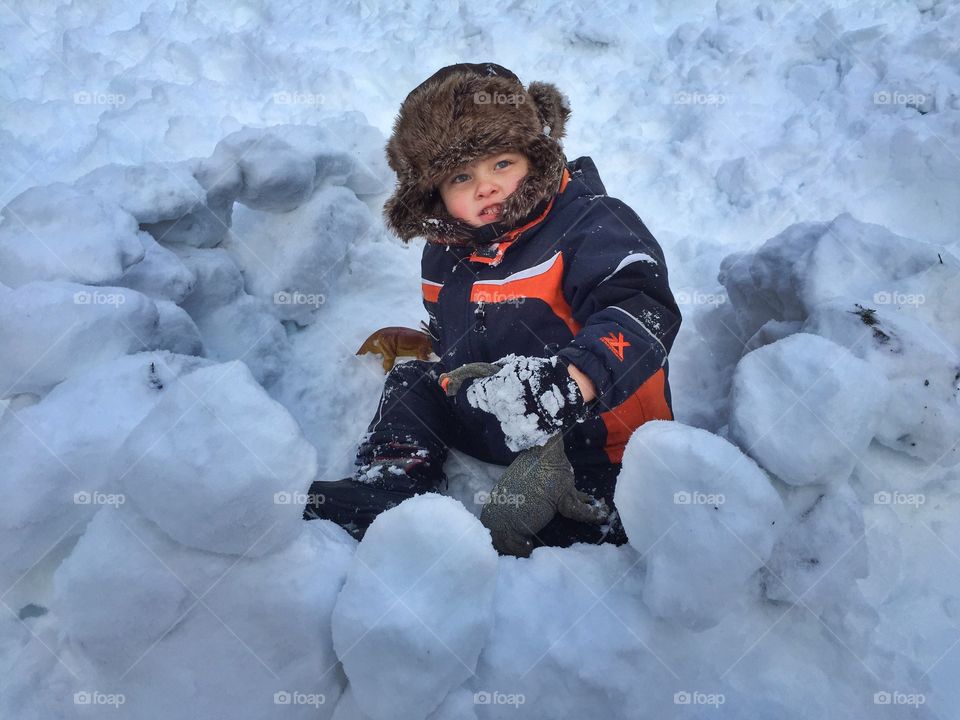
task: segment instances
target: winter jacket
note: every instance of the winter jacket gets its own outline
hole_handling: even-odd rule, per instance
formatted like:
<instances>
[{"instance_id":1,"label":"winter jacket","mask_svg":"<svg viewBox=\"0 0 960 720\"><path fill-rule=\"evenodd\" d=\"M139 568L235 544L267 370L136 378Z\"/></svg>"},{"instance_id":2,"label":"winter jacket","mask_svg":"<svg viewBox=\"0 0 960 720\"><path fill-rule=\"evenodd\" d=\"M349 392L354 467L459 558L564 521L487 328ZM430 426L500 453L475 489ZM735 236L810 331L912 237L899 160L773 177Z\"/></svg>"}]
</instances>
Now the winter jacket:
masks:
<instances>
[{"instance_id":1,"label":"winter jacket","mask_svg":"<svg viewBox=\"0 0 960 720\"><path fill-rule=\"evenodd\" d=\"M481 247L456 247L427 242L422 255L422 292L434 348L443 369L449 370L473 361L493 362L510 353L546 357L556 354L592 379L598 393L588 417L566 434L565 447L572 464L619 463L631 432L650 419L673 419L667 360L682 319L670 287L662 249L639 217L623 201L607 196L596 167L588 156L567 163L559 191L541 216L507 234L502 241ZM476 432L499 432L499 422L491 415L488 427L478 427ZM507 463L512 458L482 458L491 462Z\"/></svg>"}]
</instances>

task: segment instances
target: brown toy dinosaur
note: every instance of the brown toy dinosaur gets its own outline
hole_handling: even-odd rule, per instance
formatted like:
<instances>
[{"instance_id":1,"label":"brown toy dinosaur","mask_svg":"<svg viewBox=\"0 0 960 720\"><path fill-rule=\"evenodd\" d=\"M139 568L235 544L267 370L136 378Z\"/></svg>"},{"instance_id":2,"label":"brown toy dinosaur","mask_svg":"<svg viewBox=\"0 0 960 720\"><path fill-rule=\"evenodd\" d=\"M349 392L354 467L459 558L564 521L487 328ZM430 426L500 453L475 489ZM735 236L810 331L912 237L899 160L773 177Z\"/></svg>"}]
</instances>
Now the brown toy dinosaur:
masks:
<instances>
[{"instance_id":1,"label":"brown toy dinosaur","mask_svg":"<svg viewBox=\"0 0 960 720\"><path fill-rule=\"evenodd\" d=\"M398 356L414 356L421 360L427 360L432 350L431 341L431 336L425 332L404 327L392 326L379 329L373 333L365 340L356 354L376 353L382 355L382 363L385 374L394 367L395 361Z\"/></svg>"},{"instance_id":2,"label":"brown toy dinosaur","mask_svg":"<svg viewBox=\"0 0 960 720\"><path fill-rule=\"evenodd\" d=\"M531 448L521 453L507 468L490 493L481 511L481 523L490 530L494 546L500 554L528 557L534 548L530 537L541 531L558 513L572 520L600 525L609 517L610 512L606 502L576 488L574 471L565 453L562 434L557 432L544 445ZM500 365L478 362L466 364L440 376L440 383L449 397L455 395L463 382L469 378L489 376L501 370Z\"/></svg>"}]
</instances>

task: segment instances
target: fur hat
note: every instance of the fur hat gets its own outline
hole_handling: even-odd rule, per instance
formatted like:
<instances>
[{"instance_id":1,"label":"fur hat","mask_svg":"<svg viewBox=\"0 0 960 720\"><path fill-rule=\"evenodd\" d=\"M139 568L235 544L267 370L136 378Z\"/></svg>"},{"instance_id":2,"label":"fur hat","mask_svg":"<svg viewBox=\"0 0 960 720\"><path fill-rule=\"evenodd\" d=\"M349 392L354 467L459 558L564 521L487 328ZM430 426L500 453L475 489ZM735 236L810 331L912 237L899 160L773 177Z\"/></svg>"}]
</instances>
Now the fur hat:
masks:
<instances>
[{"instance_id":1,"label":"fur hat","mask_svg":"<svg viewBox=\"0 0 960 720\"><path fill-rule=\"evenodd\" d=\"M434 243L464 245L491 240L520 225L556 193L566 161L561 144L570 110L568 101L552 83L532 82L526 90L513 72L493 63L471 64L463 63L442 68L408 94L400 109L386 148L388 162L399 178L394 193L383 206L387 225L405 242L419 235ZM500 220L477 229L447 212L437 188L455 169L480 158L505 151L520 151L528 158L529 170L514 192L503 201Z\"/></svg>"}]
</instances>

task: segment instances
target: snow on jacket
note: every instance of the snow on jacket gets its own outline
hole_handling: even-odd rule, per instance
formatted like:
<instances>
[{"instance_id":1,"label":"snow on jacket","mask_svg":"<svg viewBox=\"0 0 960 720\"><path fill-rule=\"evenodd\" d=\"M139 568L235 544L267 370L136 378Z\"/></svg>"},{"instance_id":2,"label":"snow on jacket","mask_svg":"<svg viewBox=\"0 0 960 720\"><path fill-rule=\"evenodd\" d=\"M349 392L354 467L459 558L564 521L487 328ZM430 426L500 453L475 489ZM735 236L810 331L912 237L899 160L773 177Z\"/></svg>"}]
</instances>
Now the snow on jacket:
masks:
<instances>
[{"instance_id":1,"label":"snow on jacket","mask_svg":"<svg viewBox=\"0 0 960 720\"><path fill-rule=\"evenodd\" d=\"M542 357L556 355L580 369L592 380L598 392L588 419L571 430L564 441L572 463L619 463L631 432L650 419L673 419L669 381L668 355L681 323L681 314L670 289L662 249L638 216L624 202L608 196L595 166L588 156L568 162L557 195L540 217L506 235L500 242L480 247L460 247L426 243L421 263L423 299L430 321L433 348L445 371L475 361L493 362L510 353ZM496 432L500 424L491 416L489 428L477 428L477 432ZM507 463L511 458L488 459Z\"/></svg>"}]
</instances>

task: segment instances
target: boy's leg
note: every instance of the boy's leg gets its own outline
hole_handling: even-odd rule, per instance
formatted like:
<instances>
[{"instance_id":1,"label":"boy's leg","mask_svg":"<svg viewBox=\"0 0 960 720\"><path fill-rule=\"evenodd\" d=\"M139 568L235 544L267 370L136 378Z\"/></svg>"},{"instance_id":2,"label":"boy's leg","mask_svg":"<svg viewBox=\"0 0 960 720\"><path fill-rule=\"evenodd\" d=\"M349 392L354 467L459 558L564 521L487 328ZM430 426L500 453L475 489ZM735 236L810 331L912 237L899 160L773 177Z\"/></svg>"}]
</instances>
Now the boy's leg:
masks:
<instances>
[{"instance_id":1,"label":"boy's leg","mask_svg":"<svg viewBox=\"0 0 960 720\"><path fill-rule=\"evenodd\" d=\"M440 371L433 362L415 360L396 365L387 376L377 411L357 451L355 477L332 482L316 481L310 487L311 501L305 508L304 519L326 518L338 523L358 538L362 537L369 525L379 513L417 494L444 488L447 482L442 468L456 427L449 403L438 382Z\"/></svg>"},{"instance_id":2,"label":"boy's leg","mask_svg":"<svg viewBox=\"0 0 960 720\"><path fill-rule=\"evenodd\" d=\"M547 546L566 547L579 542L594 544L609 543L621 545L627 542L627 537L615 509L613 498L617 477L622 466L618 464L601 464L603 465L574 466L576 488L589 493L599 500L604 499L611 510L613 520L604 525L598 526L575 521L557 514L533 539L534 547Z\"/></svg>"}]
</instances>

